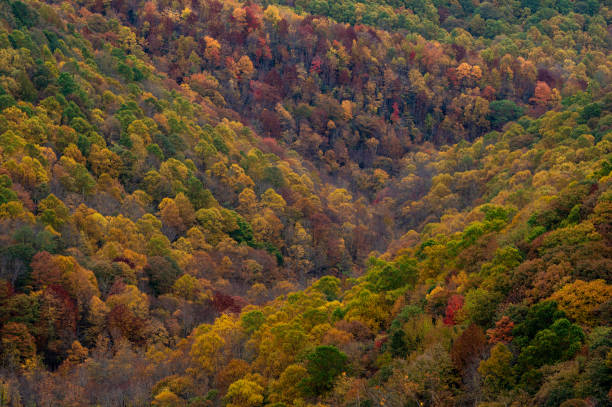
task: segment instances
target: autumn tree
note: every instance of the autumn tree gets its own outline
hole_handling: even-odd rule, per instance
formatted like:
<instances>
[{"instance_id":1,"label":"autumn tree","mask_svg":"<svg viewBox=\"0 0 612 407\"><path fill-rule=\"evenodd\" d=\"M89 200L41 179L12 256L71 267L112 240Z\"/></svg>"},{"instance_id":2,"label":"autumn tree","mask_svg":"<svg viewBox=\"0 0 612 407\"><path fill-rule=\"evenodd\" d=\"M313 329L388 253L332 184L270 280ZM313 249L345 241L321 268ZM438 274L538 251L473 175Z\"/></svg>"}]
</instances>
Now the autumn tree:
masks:
<instances>
[{"instance_id":1,"label":"autumn tree","mask_svg":"<svg viewBox=\"0 0 612 407\"><path fill-rule=\"evenodd\" d=\"M263 388L256 382L244 379L241 379L231 384L228 389L225 398L228 407L236 407L240 406L249 407L254 407L262 405L264 400L263 393Z\"/></svg>"}]
</instances>

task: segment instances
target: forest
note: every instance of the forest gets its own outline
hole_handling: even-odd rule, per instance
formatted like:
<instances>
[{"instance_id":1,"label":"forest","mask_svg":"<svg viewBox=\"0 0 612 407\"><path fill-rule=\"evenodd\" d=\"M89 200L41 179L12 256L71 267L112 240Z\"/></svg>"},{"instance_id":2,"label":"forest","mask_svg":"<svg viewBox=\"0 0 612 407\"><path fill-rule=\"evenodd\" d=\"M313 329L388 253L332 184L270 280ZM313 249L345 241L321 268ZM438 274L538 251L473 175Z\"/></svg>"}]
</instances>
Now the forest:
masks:
<instances>
[{"instance_id":1,"label":"forest","mask_svg":"<svg viewBox=\"0 0 612 407\"><path fill-rule=\"evenodd\" d=\"M0 407L422 407L612 407L612 1L606 0L0 0Z\"/></svg>"}]
</instances>

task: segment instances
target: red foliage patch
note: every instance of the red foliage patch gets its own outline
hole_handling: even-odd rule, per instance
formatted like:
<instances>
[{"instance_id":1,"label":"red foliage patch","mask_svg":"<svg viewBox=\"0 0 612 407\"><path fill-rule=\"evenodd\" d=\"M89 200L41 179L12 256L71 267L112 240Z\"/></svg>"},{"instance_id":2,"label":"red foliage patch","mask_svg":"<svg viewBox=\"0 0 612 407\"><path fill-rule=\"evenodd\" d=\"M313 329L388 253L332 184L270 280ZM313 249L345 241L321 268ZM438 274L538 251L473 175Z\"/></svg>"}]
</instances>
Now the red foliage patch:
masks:
<instances>
[{"instance_id":1,"label":"red foliage patch","mask_svg":"<svg viewBox=\"0 0 612 407\"><path fill-rule=\"evenodd\" d=\"M222 313L226 311L233 313L240 313L243 307L245 307L248 303L242 298L238 296L233 296L225 294L219 291L215 291L213 297L213 306L217 312Z\"/></svg>"}]
</instances>

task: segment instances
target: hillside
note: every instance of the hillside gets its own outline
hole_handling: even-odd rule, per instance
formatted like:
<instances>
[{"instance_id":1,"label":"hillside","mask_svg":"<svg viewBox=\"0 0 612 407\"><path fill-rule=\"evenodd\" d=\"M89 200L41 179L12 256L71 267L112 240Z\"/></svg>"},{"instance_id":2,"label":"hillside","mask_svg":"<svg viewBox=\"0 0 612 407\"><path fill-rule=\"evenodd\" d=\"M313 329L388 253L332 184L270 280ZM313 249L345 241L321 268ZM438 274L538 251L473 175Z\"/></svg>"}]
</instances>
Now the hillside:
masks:
<instances>
[{"instance_id":1,"label":"hillside","mask_svg":"<svg viewBox=\"0 0 612 407\"><path fill-rule=\"evenodd\" d=\"M7 0L0 4L0 406L210 406L245 407L480 406L612 406L612 10L606 1L533 2L342 0L65 1Z\"/></svg>"}]
</instances>

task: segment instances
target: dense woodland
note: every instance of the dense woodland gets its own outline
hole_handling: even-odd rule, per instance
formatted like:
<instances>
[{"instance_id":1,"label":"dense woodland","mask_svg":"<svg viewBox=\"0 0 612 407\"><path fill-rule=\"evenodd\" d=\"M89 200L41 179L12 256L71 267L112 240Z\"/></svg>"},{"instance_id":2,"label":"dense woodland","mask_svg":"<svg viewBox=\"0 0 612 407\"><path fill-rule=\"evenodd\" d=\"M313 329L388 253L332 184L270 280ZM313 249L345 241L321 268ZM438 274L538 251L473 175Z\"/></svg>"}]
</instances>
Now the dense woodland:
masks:
<instances>
[{"instance_id":1,"label":"dense woodland","mask_svg":"<svg viewBox=\"0 0 612 407\"><path fill-rule=\"evenodd\" d=\"M608 0L492 0L148 0L1 0L0 5L0 406L317 407L511 407L611 407L612 401L612 3Z\"/></svg>"}]
</instances>

